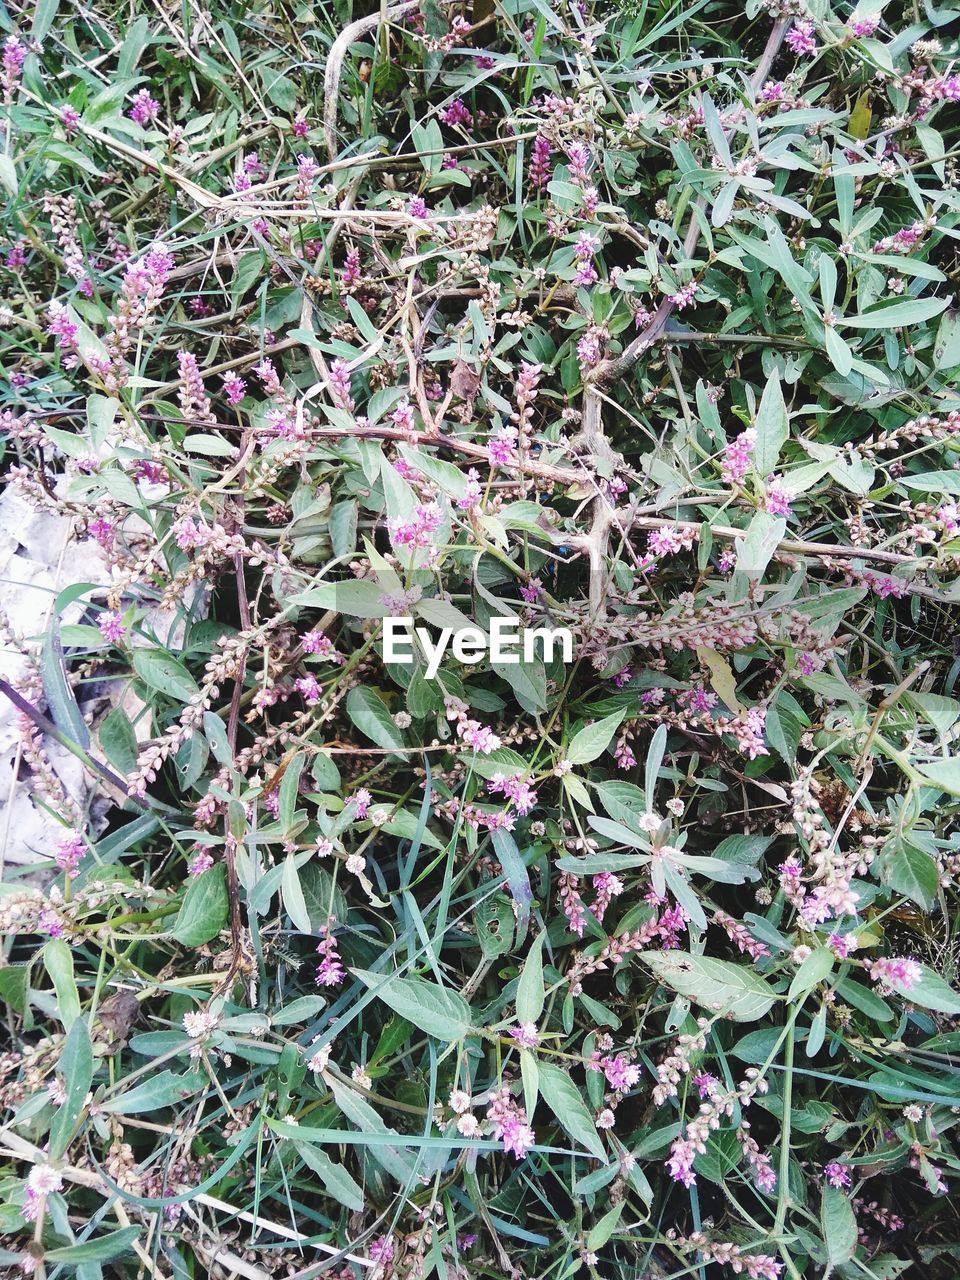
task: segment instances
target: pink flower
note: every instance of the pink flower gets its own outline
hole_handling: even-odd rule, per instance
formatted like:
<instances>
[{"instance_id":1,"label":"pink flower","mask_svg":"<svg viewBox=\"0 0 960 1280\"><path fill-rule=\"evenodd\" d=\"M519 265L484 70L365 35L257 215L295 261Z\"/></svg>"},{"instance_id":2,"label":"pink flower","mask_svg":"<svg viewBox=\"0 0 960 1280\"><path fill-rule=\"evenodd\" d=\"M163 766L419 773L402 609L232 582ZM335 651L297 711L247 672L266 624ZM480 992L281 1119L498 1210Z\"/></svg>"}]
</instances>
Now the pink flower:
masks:
<instances>
[{"instance_id":1,"label":"pink flower","mask_svg":"<svg viewBox=\"0 0 960 1280\"><path fill-rule=\"evenodd\" d=\"M68 138L70 138L80 122L81 118L80 114L71 106L67 104L62 107L60 111L60 121L64 128Z\"/></svg>"},{"instance_id":2,"label":"pink flower","mask_svg":"<svg viewBox=\"0 0 960 1280\"><path fill-rule=\"evenodd\" d=\"M434 503L417 505L414 510L413 519L409 521L393 520L388 522L392 542L395 548L399 546L408 546L418 548L430 547L434 545L436 533L443 521L443 516L439 507Z\"/></svg>"},{"instance_id":3,"label":"pink flower","mask_svg":"<svg viewBox=\"0 0 960 1280\"><path fill-rule=\"evenodd\" d=\"M109 550L113 544L115 530L115 526L112 521L100 517L87 524L88 532L100 546Z\"/></svg>"},{"instance_id":4,"label":"pink flower","mask_svg":"<svg viewBox=\"0 0 960 1280\"><path fill-rule=\"evenodd\" d=\"M160 104L152 97L147 89L143 88L136 93L132 100L133 105L127 113L130 119L144 127L156 119L160 109Z\"/></svg>"},{"instance_id":5,"label":"pink flower","mask_svg":"<svg viewBox=\"0 0 960 1280\"><path fill-rule=\"evenodd\" d=\"M345 972L332 931L333 917L322 929L322 936L316 950L320 954L321 959L316 971L315 980L317 986L326 987L337 986L344 980Z\"/></svg>"},{"instance_id":6,"label":"pink flower","mask_svg":"<svg viewBox=\"0 0 960 1280\"><path fill-rule=\"evenodd\" d=\"M879 24L879 18L875 17L868 18L855 18L850 20L848 24L848 28L854 38L871 37L876 31Z\"/></svg>"},{"instance_id":7,"label":"pink flower","mask_svg":"<svg viewBox=\"0 0 960 1280\"><path fill-rule=\"evenodd\" d=\"M583 936L586 923L586 910L585 905L579 893L579 881L576 876L568 873L562 873L558 882L558 895L562 909L572 933L579 937Z\"/></svg>"},{"instance_id":8,"label":"pink flower","mask_svg":"<svg viewBox=\"0 0 960 1280\"><path fill-rule=\"evenodd\" d=\"M512 801L518 813L522 815L528 814L537 802L537 793L530 788L522 773L518 773L512 775L496 774L487 783L487 791L491 794L502 794Z\"/></svg>"},{"instance_id":9,"label":"pink flower","mask_svg":"<svg viewBox=\"0 0 960 1280\"><path fill-rule=\"evenodd\" d=\"M236 407L243 400L246 390L246 382L234 373L230 372L224 376L222 384L227 403L232 407Z\"/></svg>"},{"instance_id":10,"label":"pink flower","mask_svg":"<svg viewBox=\"0 0 960 1280\"><path fill-rule=\"evenodd\" d=\"M467 482L463 496L457 499L456 505L459 510L469 510L477 506L481 500L483 491L478 472L475 468L470 468L467 474Z\"/></svg>"},{"instance_id":11,"label":"pink flower","mask_svg":"<svg viewBox=\"0 0 960 1280\"><path fill-rule=\"evenodd\" d=\"M347 253L340 277L342 287L351 288L359 282L361 276L360 257L360 250L356 247L352 247Z\"/></svg>"},{"instance_id":12,"label":"pink flower","mask_svg":"<svg viewBox=\"0 0 960 1280\"><path fill-rule=\"evenodd\" d=\"M727 443L721 465L722 480L728 485L737 486L742 484L751 466L753 452L756 442L756 433L754 429L749 428Z\"/></svg>"},{"instance_id":13,"label":"pink flower","mask_svg":"<svg viewBox=\"0 0 960 1280\"><path fill-rule=\"evenodd\" d=\"M577 354L582 367L592 367L599 363L602 357L605 332L601 327L591 324L577 343Z\"/></svg>"},{"instance_id":14,"label":"pink flower","mask_svg":"<svg viewBox=\"0 0 960 1280\"><path fill-rule=\"evenodd\" d=\"M566 151L571 181L582 186L588 179L591 156L589 149L585 145L578 143L571 143Z\"/></svg>"},{"instance_id":15,"label":"pink flower","mask_svg":"<svg viewBox=\"0 0 960 1280\"><path fill-rule=\"evenodd\" d=\"M177 354L180 387L178 391L178 399L184 419L212 424L216 422L195 355L185 350L179 350Z\"/></svg>"},{"instance_id":16,"label":"pink flower","mask_svg":"<svg viewBox=\"0 0 960 1280\"><path fill-rule=\"evenodd\" d=\"M682 310L691 305L695 302L697 289L697 281L690 281L679 289L675 294L669 295L668 299L678 310Z\"/></svg>"},{"instance_id":17,"label":"pink flower","mask_svg":"<svg viewBox=\"0 0 960 1280\"><path fill-rule=\"evenodd\" d=\"M883 990L890 990L901 987L909 990L921 980L923 973L921 965L913 959L898 957L888 957L867 963L867 970L872 980Z\"/></svg>"},{"instance_id":18,"label":"pink flower","mask_svg":"<svg viewBox=\"0 0 960 1280\"><path fill-rule=\"evenodd\" d=\"M521 1048L530 1049L536 1048L540 1042L539 1032L535 1023L523 1023L509 1030L509 1034L518 1044Z\"/></svg>"},{"instance_id":19,"label":"pink flower","mask_svg":"<svg viewBox=\"0 0 960 1280\"><path fill-rule=\"evenodd\" d=\"M492 1125L495 1138L503 1141L505 1150L519 1160L523 1158L535 1141L535 1134L527 1121L526 1112L510 1097L509 1090L505 1087L492 1096L486 1115L487 1121Z\"/></svg>"},{"instance_id":20,"label":"pink flower","mask_svg":"<svg viewBox=\"0 0 960 1280\"><path fill-rule=\"evenodd\" d=\"M696 537L696 531L675 527L665 526L659 529L651 531L648 536L648 549L651 554L658 555L673 554L692 547Z\"/></svg>"},{"instance_id":21,"label":"pink flower","mask_svg":"<svg viewBox=\"0 0 960 1280\"><path fill-rule=\"evenodd\" d=\"M766 510L770 515L788 518L791 513L791 504L789 495L783 487L782 481L777 477L773 475L767 478L766 491Z\"/></svg>"},{"instance_id":22,"label":"pink flower","mask_svg":"<svg viewBox=\"0 0 960 1280\"><path fill-rule=\"evenodd\" d=\"M296 198L301 201L306 201L310 195L313 183L320 170L318 165L312 156L301 152L297 157L297 180L295 192Z\"/></svg>"},{"instance_id":23,"label":"pink flower","mask_svg":"<svg viewBox=\"0 0 960 1280\"><path fill-rule=\"evenodd\" d=\"M381 1235L372 1241L369 1248L369 1255L371 1259L385 1268L392 1262L395 1255L395 1248L392 1238L388 1235Z\"/></svg>"},{"instance_id":24,"label":"pink flower","mask_svg":"<svg viewBox=\"0 0 960 1280\"><path fill-rule=\"evenodd\" d=\"M451 127L462 126L467 129L472 126L473 118L471 113L461 99L457 99L439 114L441 121Z\"/></svg>"},{"instance_id":25,"label":"pink flower","mask_svg":"<svg viewBox=\"0 0 960 1280\"><path fill-rule=\"evenodd\" d=\"M681 905L677 904L663 911L657 924L657 933L660 938L663 950L675 949L679 947L687 924L687 915Z\"/></svg>"},{"instance_id":26,"label":"pink flower","mask_svg":"<svg viewBox=\"0 0 960 1280\"><path fill-rule=\"evenodd\" d=\"M187 870L188 875L194 878L204 873L214 865L214 861L212 855L206 850L199 850L188 865Z\"/></svg>"},{"instance_id":27,"label":"pink flower","mask_svg":"<svg viewBox=\"0 0 960 1280\"><path fill-rule=\"evenodd\" d=\"M489 728L472 719L464 719L459 726L460 737L463 743L481 754L488 755L501 747L501 739Z\"/></svg>"},{"instance_id":28,"label":"pink flower","mask_svg":"<svg viewBox=\"0 0 960 1280\"><path fill-rule=\"evenodd\" d=\"M351 375L349 364L341 359L336 359L331 363L329 387L335 406L350 412L355 408L351 390Z\"/></svg>"},{"instance_id":29,"label":"pink flower","mask_svg":"<svg viewBox=\"0 0 960 1280\"><path fill-rule=\"evenodd\" d=\"M615 1056L608 1056L601 1059L600 1064L610 1088L617 1092L626 1093L638 1083L641 1077L641 1068L637 1065L630 1062L626 1055L620 1054Z\"/></svg>"},{"instance_id":30,"label":"pink flower","mask_svg":"<svg viewBox=\"0 0 960 1280\"><path fill-rule=\"evenodd\" d=\"M296 679L294 683L295 687L302 697L307 705L314 705L319 702L322 696L322 690L316 678L312 673L306 676Z\"/></svg>"},{"instance_id":31,"label":"pink flower","mask_svg":"<svg viewBox=\"0 0 960 1280\"><path fill-rule=\"evenodd\" d=\"M699 1097L701 1101L712 1096L719 1086L719 1080L710 1073L701 1073L693 1077L693 1084L697 1089Z\"/></svg>"},{"instance_id":32,"label":"pink flower","mask_svg":"<svg viewBox=\"0 0 960 1280\"><path fill-rule=\"evenodd\" d=\"M846 959L852 949L850 937L844 935L840 935L834 932L830 934L827 940L828 945L839 959Z\"/></svg>"},{"instance_id":33,"label":"pink flower","mask_svg":"<svg viewBox=\"0 0 960 1280\"><path fill-rule=\"evenodd\" d=\"M62 838L58 845L54 856L56 864L65 874L69 878L73 878L77 873L78 865L87 851L87 844L82 832L74 830Z\"/></svg>"},{"instance_id":34,"label":"pink flower","mask_svg":"<svg viewBox=\"0 0 960 1280\"><path fill-rule=\"evenodd\" d=\"M764 743L763 735L767 711L759 706L747 710L746 715L731 722L730 730L744 754L751 760L769 753Z\"/></svg>"},{"instance_id":35,"label":"pink flower","mask_svg":"<svg viewBox=\"0 0 960 1280\"><path fill-rule=\"evenodd\" d=\"M515 460L515 448L517 436L516 428L508 426L502 428L488 439L488 452L489 464L493 467L508 465Z\"/></svg>"},{"instance_id":36,"label":"pink flower","mask_svg":"<svg viewBox=\"0 0 960 1280\"><path fill-rule=\"evenodd\" d=\"M70 351L76 348L76 339L79 332L79 326L70 320L66 308L60 303L52 300L47 310L47 318L46 333L57 339L63 351Z\"/></svg>"},{"instance_id":37,"label":"pink flower","mask_svg":"<svg viewBox=\"0 0 960 1280\"><path fill-rule=\"evenodd\" d=\"M851 1184L851 1177L849 1171L842 1165L839 1162L833 1161L824 1166L824 1174L830 1186L839 1189L848 1188Z\"/></svg>"},{"instance_id":38,"label":"pink flower","mask_svg":"<svg viewBox=\"0 0 960 1280\"><path fill-rule=\"evenodd\" d=\"M304 653L318 656L337 663L338 665L343 663L344 659L336 650L329 638L320 630L314 630L304 634L301 640Z\"/></svg>"},{"instance_id":39,"label":"pink flower","mask_svg":"<svg viewBox=\"0 0 960 1280\"><path fill-rule=\"evenodd\" d=\"M127 633L120 614L115 612L101 614L97 622L97 626L106 640L111 643L119 643Z\"/></svg>"},{"instance_id":40,"label":"pink flower","mask_svg":"<svg viewBox=\"0 0 960 1280\"><path fill-rule=\"evenodd\" d=\"M366 818L369 805L372 801L372 796L367 788L361 788L353 795L346 797L344 805L355 804L355 819L362 820Z\"/></svg>"},{"instance_id":41,"label":"pink flower","mask_svg":"<svg viewBox=\"0 0 960 1280\"><path fill-rule=\"evenodd\" d=\"M42 1205L48 1196L61 1190L63 1183L62 1176L51 1165L37 1163L31 1170L26 1183L24 1202L22 1212L25 1219L32 1222L37 1220Z\"/></svg>"},{"instance_id":42,"label":"pink flower","mask_svg":"<svg viewBox=\"0 0 960 1280\"><path fill-rule=\"evenodd\" d=\"M551 146L549 141L543 134L538 134L533 142L530 165L528 171L528 180L531 188L536 192L545 189L549 182L551 174Z\"/></svg>"},{"instance_id":43,"label":"pink flower","mask_svg":"<svg viewBox=\"0 0 960 1280\"><path fill-rule=\"evenodd\" d=\"M27 48L16 36L11 34L4 40L2 58L2 74L0 80L2 84L4 101L8 103L12 101L27 55Z\"/></svg>"},{"instance_id":44,"label":"pink flower","mask_svg":"<svg viewBox=\"0 0 960 1280\"><path fill-rule=\"evenodd\" d=\"M408 207L408 211L412 217L420 219L427 219L429 216L429 209L424 199L418 195L411 198Z\"/></svg>"},{"instance_id":45,"label":"pink flower","mask_svg":"<svg viewBox=\"0 0 960 1280\"><path fill-rule=\"evenodd\" d=\"M786 42L794 53L798 56L810 55L816 51L817 45L814 36L814 24L808 20L797 20L786 36Z\"/></svg>"},{"instance_id":46,"label":"pink flower","mask_svg":"<svg viewBox=\"0 0 960 1280\"><path fill-rule=\"evenodd\" d=\"M696 1177L693 1171L693 1165L698 1153L696 1146L693 1141L677 1138L672 1144L670 1156L666 1163L667 1171L673 1179L688 1188L695 1184Z\"/></svg>"},{"instance_id":47,"label":"pink flower","mask_svg":"<svg viewBox=\"0 0 960 1280\"><path fill-rule=\"evenodd\" d=\"M390 415L390 419L398 430L409 431L413 429L415 424L414 411L409 399L405 397L397 405Z\"/></svg>"}]
</instances>

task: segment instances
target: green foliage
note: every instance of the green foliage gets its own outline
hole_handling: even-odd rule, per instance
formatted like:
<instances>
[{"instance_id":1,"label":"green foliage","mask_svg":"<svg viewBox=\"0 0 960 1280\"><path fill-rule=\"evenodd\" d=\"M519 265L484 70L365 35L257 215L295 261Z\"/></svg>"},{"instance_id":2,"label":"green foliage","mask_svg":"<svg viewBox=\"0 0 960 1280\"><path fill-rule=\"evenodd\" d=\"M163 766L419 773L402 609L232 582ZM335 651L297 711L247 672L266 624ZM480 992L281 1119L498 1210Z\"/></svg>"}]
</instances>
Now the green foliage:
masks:
<instances>
[{"instance_id":1,"label":"green foliage","mask_svg":"<svg viewBox=\"0 0 960 1280\"><path fill-rule=\"evenodd\" d=\"M959 665L954 644L960 540L956 23L944 6L693 4L456 4L71 8L45 1L3 14L0 408L6 480L52 522L57 590L3 628L18 674L2 680L35 810L64 836L39 850L11 819L3 838L0 1262L39 1277L260 1276L319 1266L371 1275L847 1278L955 1274L956 1085ZM486 646L506 619L532 630L570 629L573 660L543 640L513 662ZM411 664L385 644L395 616L411 620Z\"/></svg>"}]
</instances>

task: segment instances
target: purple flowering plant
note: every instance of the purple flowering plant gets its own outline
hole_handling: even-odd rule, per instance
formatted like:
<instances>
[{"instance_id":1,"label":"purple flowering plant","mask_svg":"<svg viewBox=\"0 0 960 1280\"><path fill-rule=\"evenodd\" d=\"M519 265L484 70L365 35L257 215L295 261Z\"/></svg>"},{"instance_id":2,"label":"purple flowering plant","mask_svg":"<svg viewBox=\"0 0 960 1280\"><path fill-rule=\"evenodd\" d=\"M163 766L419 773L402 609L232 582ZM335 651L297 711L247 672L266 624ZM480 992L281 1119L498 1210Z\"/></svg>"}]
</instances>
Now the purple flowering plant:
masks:
<instances>
[{"instance_id":1,"label":"purple flowering plant","mask_svg":"<svg viewBox=\"0 0 960 1280\"><path fill-rule=\"evenodd\" d=\"M94 5L60 39L56 4L5 9L1 42L0 422L5 490L62 530L67 570L26 631L0 612L12 672L1 677L12 791L55 824L42 845L1 812L0 1262L12 1275L151 1276L544 1276L796 1280L956 1275L957 1114L960 663L954 641L960 562L960 449L956 33L938 8L715 1L688 10L628 2L400 3L244 10L218 1L209 13ZM571 637L569 654L542 635L510 661L489 644L501 626Z\"/></svg>"}]
</instances>

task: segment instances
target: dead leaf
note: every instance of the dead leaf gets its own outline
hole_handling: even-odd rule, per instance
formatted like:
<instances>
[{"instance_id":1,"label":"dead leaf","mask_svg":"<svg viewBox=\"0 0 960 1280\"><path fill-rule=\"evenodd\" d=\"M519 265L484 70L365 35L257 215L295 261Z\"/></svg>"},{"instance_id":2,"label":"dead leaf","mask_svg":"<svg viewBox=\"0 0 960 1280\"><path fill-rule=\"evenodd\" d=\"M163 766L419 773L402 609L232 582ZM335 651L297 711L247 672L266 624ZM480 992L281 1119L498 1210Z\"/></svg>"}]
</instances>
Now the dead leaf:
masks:
<instances>
[{"instance_id":1,"label":"dead leaf","mask_svg":"<svg viewBox=\"0 0 960 1280\"><path fill-rule=\"evenodd\" d=\"M480 383L480 377L472 367L463 360L457 360L450 377L450 389L453 395L469 404L473 403L477 394Z\"/></svg>"},{"instance_id":2,"label":"dead leaf","mask_svg":"<svg viewBox=\"0 0 960 1280\"><path fill-rule=\"evenodd\" d=\"M735 676L727 660L714 649L705 647L697 647L696 652L698 658L710 672L710 685L728 708L742 715L745 709L737 697Z\"/></svg>"}]
</instances>

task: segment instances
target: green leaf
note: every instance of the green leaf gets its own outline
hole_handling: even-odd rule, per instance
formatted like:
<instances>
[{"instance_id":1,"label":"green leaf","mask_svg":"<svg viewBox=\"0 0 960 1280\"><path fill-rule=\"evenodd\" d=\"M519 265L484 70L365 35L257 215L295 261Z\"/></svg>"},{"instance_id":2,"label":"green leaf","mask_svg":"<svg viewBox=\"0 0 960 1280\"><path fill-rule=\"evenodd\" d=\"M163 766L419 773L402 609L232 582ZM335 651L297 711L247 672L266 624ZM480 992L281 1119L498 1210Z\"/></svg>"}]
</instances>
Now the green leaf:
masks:
<instances>
[{"instance_id":1,"label":"green leaf","mask_svg":"<svg viewBox=\"0 0 960 1280\"><path fill-rule=\"evenodd\" d=\"M619 822L634 826L640 816L647 812L647 804L644 792L638 787L631 783L615 780L595 784L595 791L603 807L611 817Z\"/></svg>"},{"instance_id":2,"label":"green leaf","mask_svg":"<svg viewBox=\"0 0 960 1280\"><path fill-rule=\"evenodd\" d=\"M96 1239L68 1246L46 1250L44 1254L44 1261L72 1265L106 1262L131 1252L131 1246L141 1233L141 1227L130 1226L106 1234Z\"/></svg>"},{"instance_id":3,"label":"green leaf","mask_svg":"<svg viewBox=\"0 0 960 1280\"><path fill-rule=\"evenodd\" d=\"M545 934L541 932L531 946L525 961L517 987L516 1004L517 1018L520 1023L536 1023L539 1019L543 1009L545 998L543 974L542 949Z\"/></svg>"},{"instance_id":4,"label":"green leaf","mask_svg":"<svg viewBox=\"0 0 960 1280\"><path fill-rule=\"evenodd\" d=\"M352 555L356 548L358 517L358 504L355 499L336 503L331 510L329 518L329 530L335 556L340 557Z\"/></svg>"},{"instance_id":5,"label":"green leaf","mask_svg":"<svg viewBox=\"0 0 960 1280\"><path fill-rule=\"evenodd\" d=\"M191 880L180 908L172 933L173 939L188 947L197 947L213 939L226 925L229 913L229 899L226 881L226 869L224 863L219 863Z\"/></svg>"},{"instance_id":6,"label":"green leaf","mask_svg":"<svg viewBox=\"0 0 960 1280\"><path fill-rule=\"evenodd\" d=\"M308 932L315 934L326 925L331 914L340 921L346 920L347 906L342 890L334 887L331 875L320 864L316 858L298 865L298 878L310 925Z\"/></svg>"},{"instance_id":7,"label":"green leaf","mask_svg":"<svg viewBox=\"0 0 960 1280\"><path fill-rule=\"evenodd\" d=\"M66 1151L93 1080L94 1066L91 1042L85 1019L76 1017L64 1044L60 1060L60 1071L64 1078L64 1100L54 1116L50 1126L49 1149L52 1158L57 1159Z\"/></svg>"},{"instance_id":8,"label":"green leaf","mask_svg":"<svg viewBox=\"0 0 960 1280\"><path fill-rule=\"evenodd\" d=\"M910 845L905 845L884 863L885 879L895 891L907 897L927 911L931 910L936 900L940 883L940 878L936 862L930 855Z\"/></svg>"},{"instance_id":9,"label":"green leaf","mask_svg":"<svg viewBox=\"0 0 960 1280\"><path fill-rule=\"evenodd\" d=\"M566 751L566 758L570 763L577 765L591 762L601 755L609 745L626 712L626 707L622 710L590 724L579 730L570 741Z\"/></svg>"},{"instance_id":10,"label":"green leaf","mask_svg":"<svg viewBox=\"0 0 960 1280\"><path fill-rule=\"evenodd\" d=\"M953 726L960 717L960 703L955 699L932 693L919 693L910 691L905 696L906 701L917 709L926 720L941 732L945 732Z\"/></svg>"},{"instance_id":11,"label":"green leaf","mask_svg":"<svg viewBox=\"0 0 960 1280\"><path fill-rule=\"evenodd\" d=\"M832 971L835 958L833 951L829 948L824 947L812 951L801 963L795 974L788 992L788 1000L792 1001L804 995L825 978Z\"/></svg>"},{"instance_id":12,"label":"green leaf","mask_svg":"<svg viewBox=\"0 0 960 1280\"><path fill-rule=\"evenodd\" d=\"M58 141L47 141L44 148L44 154L46 158L53 158L72 167L79 169L95 177L104 178L104 173L77 145Z\"/></svg>"},{"instance_id":13,"label":"green leaf","mask_svg":"<svg viewBox=\"0 0 960 1280\"><path fill-rule=\"evenodd\" d=\"M354 1211L359 1211L364 1208L365 1200L362 1189L342 1166L336 1163L324 1152L307 1142L293 1142L298 1154L303 1161L313 1172L317 1173L327 1193L344 1206Z\"/></svg>"},{"instance_id":14,"label":"green leaf","mask_svg":"<svg viewBox=\"0 0 960 1280\"><path fill-rule=\"evenodd\" d=\"M50 30L57 15L59 7L59 0L40 0L35 8L31 30L31 38L37 42L42 42Z\"/></svg>"},{"instance_id":15,"label":"green leaf","mask_svg":"<svg viewBox=\"0 0 960 1280\"><path fill-rule=\"evenodd\" d=\"M833 366L840 375L845 378L850 374L853 366L853 353L850 347L832 325L824 325L824 343L827 354Z\"/></svg>"},{"instance_id":16,"label":"green leaf","mask_svg":"<svg viewBox=\"0 0 960 1280\"><path fill-rule=\"evenodd\" d=\"M300 882L298 870L294 855L290 852L284 862L282 880L282 894L284 907L293 923L301 933L310 934L313 930L311 921Z\"/></svg>"},{"instance_id":17,"label":"green leaf","mask_svg":"<svg viewBox=\"0 0 960 1280\"><path fill-rule=\"evenodd\" d=\"M352 973L394 1011L425 1033L443 1041L454 1042L464 1039L470 1031L472 1016L468 1003L460 994L428 981L387 976L362 969L351 969Z\"/></svg>"},{"instance_id":18,"label":"green leaf","mask_svg":"<svg viewBox=\"0 0 960 1280\"><path fill-rule=\"evenodd\" d=\"M343 1115L365 1134L389 1135L398 1137L397 1146L373 1142L365 1148L376 1162L402 1184L412 1183L416 1175L416 1168L408 1153L402 1149L402 1139L396 1131L386 1125L376 1110L350 1086L331 1076L325 1078ZM296 1137L300 1141L309 1140L309 1130L299 1125Z\"/></svg>"},{"instance_id":19,"label":"green leaf","mask_svg":"<svg viewBox=\"0 0 960 1280\"><path fill-rule=\"evenodd\" d=\"M887 1003L871 989L850 978L845 978L837 984L837 991L844 1001L872 1019L883 1022L893 1021L894 1012Z\"/></svg>"},{"instance_id":20,"label":"green leaf","mask_svg":"<svg viewBox=\"0 0 960 1280\"><path fill-rule=\"evenodd\" d=\"M757 511L751 519L744 537L735 539L735 545L737 556L736 571L754 576L761 576L766 569L786 530L786 520L781 517L775 517L765 511Z\"/></svg>"},{"instance_id":21,"label":"green leaf","mask_svg":"<svg viewBox=\"0 0 960 1280\"><path fill-rule=\"evenodd\" d=\"M16 199L18 192L18 179L14 162L10 156L3 154L0 158L0 183L12 199Z\"/></svg>"},{"instance_id":22,"label":"green leaf","mask_svg":"<svg viewBox=\"0 0 960 1280\"><path fill-rule=\"evenodd\" d=\"M661 724L657 729L651 740L645 763L645 794L648 805L652 806L660 770L664 757L668 735L666 726Z\"/></svg>"},{"instance_id":23,"label":"green leaf","mask_svg":"<svg viewBox=\"0 0 960 1280\"><path fill-rule=\"evenodd\" d=\"M775 469L782 447L789 435L789 420L778 373L775 368L769 376L763 392L756 420L756 442L754 450L754 465L760 476L764 478Z\"/></svg>"},{"instance_id":24,"label":"green leaf","mask_svg":"<svg viewBox=\"0 0 960 1280\"><path fill-rule=\"evenodd\" d=\"M25 964L8 964L0 969L0 999L6 1003L16 1012L22 1015L25 1010L28 988L29 965Z\"/></svg>"},{"instance_id":25,"label":"green leaf","mask_svg":"<svg viewBox=\"0 0 960 1280\"><path fill-rule=\"evenodd\" d=\"M625 1201L620 1201L602 1217L600 1221L591 1229L587 1236L586 1247L588 1251L594 1252L602 1248L608 1241L618 1225L625 1205Z\"/></svg>"},{"instance_id":26,"label":"green leaf","mask_svg":"<svg viewBox=\"0 0 960 1280\"><path fill-rule=\"evenodd\" d=\"M539 1087L541 1095L564 1129L575 1141L600 1160L606 1161L607 1154L590 1112L584 1102L579 1090L564 1071L551 1063L542 1060L539 1064Z\"/></svg>"},{"instance_id":27,"label":"green leaf","mask_svg":"<svg viewBox=\"0 0 960 1280\"><path fill-rule=\"evenodd\" d=\"M525 937L527 932L533 895L528 870L514 838L510 832L502 828L492 830L491 834L492 842L515 906L517 921L517 941L521 942Z\"/></svg>"},{"instance_id":28,"label":"green leaf","mask_svg":"<svg viewBox=\"0 0 960 1280\"><path fill-rule=\"evenodd\" d=\"M346 710L349 717L358 730L367 738L382 748L402 748L404 744L403 737L382 699L371 689L363 685L356 685L349 692L346 699Z\"/></svg>"},{"instance_id":29,"label":"green leaf","mask_svg":"<svg viewBox=\"0 0 960 1280\"><path fill-rule=\"evenodd\" d=\"M53 983L57 998L57 1014L69 1034L74 1022L80 1015L80 1001L74 974L73 955L69 946L62 939L51 939L43 948L43 961Z\"/></svg>"},{"instance_id":30,"label":"green leaf","mask_svg":"<svg viewBox=\"0 0 960 1280\"><path fill-rule=\"evenodd\" d=\"M121 1115L142 1114L171 1106L193 1096L209 1082L203 1073L191 1071L181 1075L168 1071L164 1071L139 1085L98 1102L99 1110Z\"/></svg>"},{"instance_id":31,"label":"green leaf","mask_svg":"<svg viewBox=\"0 0 960 1280\"><path fill-rule=\"evenodd\" d=\"M960 757L951 757L918 766L918 771L925 780L945 793L956 796L960 795Z\"/></svg>"},{"instance_id":32,"label":"green leaf","mask_svg":"<svg viewBox=\"0 0 960 1280\"><path fill-rule=\"evenodd\" d=\"M109 762L125 776L135 772L138 758L138 746L135 732L128 716L122 707L117 704L104 718L100 725L98 734L101 747Z\"/></svg>"},{"instance_id":33,"label":"green leaf","mask_svg":"<svg viewBox=\"0 0 960 1280\"><path fill-rule=\"evenodd\" d=\"M907 474L898 477L898 483L921 492L940 492L952 495L960 495L960 472L952 471L937 471L913 475Z\"/></svg>"},{"instance_id":34,"label":"green leaf","mask_svg":"<svg viewBox=\"0 0 960 1280\"><path fill-rule=\"evenodd\" d=\"M912 985L892 983L893 988L906 1000L922 1007L954 1016L960 1015L960 995L942 978L926 966L922 966L922 975L919 981Z\"/></svg>"},{"instance_id":35,"label":"green leaf","mask_svg":"<svg viewBox=\"0 0 960 1280\"><path fill-rule=\"evenodd\" d=\"M767 983L751 969L731 963L676 951L639 953L639 959L649 967L660 981L708 1010L739 1021L755 1021L768 1013L776 998Z\"/></svg>"},{"instance_id":36,"label":"green leaf","mask_svg":"<svg viewBox=\"0 0 960 1280\"><path fill-rule=\"evenodd\" d=\"M174 700L187 702L199 691L196 683L184 665L166 650L157 648L135 649L133 656L133 667L138 677L151 688Z\"/></svg>"},{"instance_id":37,"label":"green leaf","mask_svg":"<svg viewBox=\"0 0 960 1280\"><path fill-rule=\"evenodd\" d=\"M299 784L301 775L306 762L306 756L302 753L297 753L289 763L283 775L280 786L278 800L279 804L278 815L281 827L284 832L289 832L294 820L299 793Z\"/></svg>"},{"instance_id":38,"label":"green leaf","mask_svg":"<svg viewBox=\"0 0 960 1280\"><path fill-rule=\"evenodd\" d=\"M858 316L848 316L838 320L839 324L857 328L890 328L922 323L940 314L950 305L951 298L928 297L911 299L890 303L884 303Z\"/></svg>"},{"instance_id":39,"label":"green leaf","mask_svg":"<svg viewBox=\"0 0 960 1280\"><path fill-rule=\"evenodd\" d=\"M960 366L960 309L947 309L941 319L934 348L934 366L939 370L948 370Z\"/></svg>"},{"instance_id":40,"label":"green leaf","mask_svg":"<svg viewBox=\"0 0 960 1280\"><path fill-rule=\"evenodd\" d=\"M43 688L54 722L58 728L80 747L86 749L90 743L90 735L65 672L64 657L59 631L60 623L59 618L54 618L47 630L43 644L41 668Z\"/></svg>"},{"instance_id":41,"label":"green leaf","mask_svg":"<svg viewBox=\"0 0 960 1280\"><path fill-rule=\"evenodd\" d=\"M846 1196L838 1189L826 1185L823 1192L821 1207L821 1224L829 1265L833 1267L848 1261L854 1256L857 1243L857 1221L852 1207Z\"/></svg>"}]
</instances>

